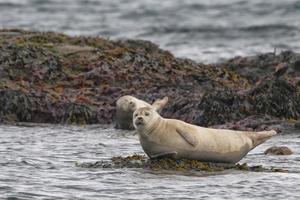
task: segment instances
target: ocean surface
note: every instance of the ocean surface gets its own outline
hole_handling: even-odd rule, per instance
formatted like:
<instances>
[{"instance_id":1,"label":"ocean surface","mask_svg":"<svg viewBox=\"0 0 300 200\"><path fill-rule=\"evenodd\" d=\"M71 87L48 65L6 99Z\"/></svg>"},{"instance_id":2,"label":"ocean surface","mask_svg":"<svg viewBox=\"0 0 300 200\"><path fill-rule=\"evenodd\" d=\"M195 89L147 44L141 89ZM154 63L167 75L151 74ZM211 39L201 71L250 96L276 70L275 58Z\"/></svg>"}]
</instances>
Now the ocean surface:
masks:
<instances>
[{"instance_id":1,"label":"ocean surface","mask_svg":"<svg viewBox=\"0 0 300 200\"><path fill-rule=\"evenodd\" d=\"M14 126L0 125L0 199L20 200L45 199L70 199L74 200L85 199L91 200L108 199L228 199L256 199L272 200L276 199L293 200L300 200L300 135L296 132L283 135L278 135L251 151L240 163L246 162L250 165L261 165L265 167L275 167L289 170L289 172L282 173L268 172L251 172L231 170L215 173L196 172L183 174L175 171L160 172L141 169L119 169L85 168L77 166L76 163L89 162L95 162L101 160L107 160L114 156L125 156L143 152L139 143L138 138L134 131L128 131L116 130L109 126L88 126L82 127L76 126L44 125L30 126ZM263 154L264 150L273 145L286 145L294 151L294 155L284 156L267 156Z\"/></svg>"},{"instance_id":2,"label":"ocean surface","mask_svg":"<svg viewBox=\"0 0 300 200\"><path fill-rule=\"evenodd\" d=\"M81 199L197 199L269 199L300 200L300 133L296 131L277 136L251 151L240 163L246 162L250 165L272 166L289 170L287 173L253 172L230 170L218 173L190 173L184 174L172 171L159 173L151 170L135 169L116 169L86 168L78 167L76 163L107 160L114 156L125 156L143 152L141 148L136 134L132 131L116 130L110 126L69 126L42 124L17 126L0 125L0 199L20 200L43 199ZM22 28L28 30L53 31L74 35L84 35L99 36L112 39L140 39L152 41L164 49L170 50L175 56L189 58L200 62L211 63L238 56L248 56L260 53L287 50L300 51L300 1L292 0L225 0L159 0L10 0L0 0L0 28ZM262 152L272 145L285 145L293 150L295 154L288 156L266 156Z\"/></svg>"},{"instance_id":3,"label":"ocean surface","mask_svg":"<svg viewBox=\"0 0 300 200\"><path fill-rule=\"evenodd\" d=\"M114 39L138 39L149 40L157 44L162 48L169 50L178 57L186 57L200 62L211 63L218 62L236 56L247 56L261 53L288 50L300 51L300 0L225 0L142 0L0 0L0 28L22 28L30 30L53 31L63 32L70 35L91 35Z\"/></svg>"}]
</instances>

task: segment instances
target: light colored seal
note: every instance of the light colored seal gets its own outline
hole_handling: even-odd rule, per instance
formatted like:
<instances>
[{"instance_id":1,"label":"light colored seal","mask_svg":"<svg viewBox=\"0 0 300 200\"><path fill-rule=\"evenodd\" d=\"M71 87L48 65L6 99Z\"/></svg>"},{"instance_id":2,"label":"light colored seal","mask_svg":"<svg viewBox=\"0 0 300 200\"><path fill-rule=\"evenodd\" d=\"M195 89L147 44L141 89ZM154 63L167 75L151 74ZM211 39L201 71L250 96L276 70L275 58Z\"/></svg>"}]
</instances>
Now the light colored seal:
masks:
<instances>
[{"instance_id":1,"label":"light colored seal","mask_svg":"<svg viewBox=\"0 0 300 200\"><path fill-rule=\"evenodd\" d=\"M162 118L156 111L149 107L146 107L135 110L133 117L133 123L139 135L139 139L142 147L145 152L150 158L169 157L180 159L191 159L208 162L231 163L235 163L241 160L248 152L274 135L276 135L276 131L249 132L207 128L189 124L179 120Z\"/></svg>"},{"instance_id":2,"label":"light colored seal","mask_svg":"<svg viewBox=\"0 0 300 200\"><path fill-rule=\"evenodd\" d=\"M164 97L163 99L158 99L151 105L148 103L144 101L129 95L126 95L119 98L116 103L116 128L123 129L127 129L129 130L134 129L132 122L132 119L133 113L136 109L144 107L151 107L155 110L159 112L160 112L167 103L168 101L168 97Z\"/></svg>"}]
</instances>

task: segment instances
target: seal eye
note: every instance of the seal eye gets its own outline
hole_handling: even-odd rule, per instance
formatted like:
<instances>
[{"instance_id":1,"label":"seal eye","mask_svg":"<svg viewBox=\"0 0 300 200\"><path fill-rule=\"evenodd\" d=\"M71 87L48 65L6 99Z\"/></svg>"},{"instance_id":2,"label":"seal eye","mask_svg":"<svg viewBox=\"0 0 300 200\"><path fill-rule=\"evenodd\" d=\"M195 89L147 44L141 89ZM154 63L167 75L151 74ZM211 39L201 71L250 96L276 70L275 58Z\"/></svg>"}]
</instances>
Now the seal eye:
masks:
<instances>
[{"instance_id":1,"label":"seal eye","mask_svg":"<svg viewBox=\"0 0 300 200\"><path fill-rule=\"evenodd\" d=\"M129 104L132 105L134 103L130 101Z\"/></svg>"},{"instance_id":2,"label":"seal eye","mask_svg":"<svg viewBox=\"0 0 300 200\"><path fill-rule=\"evenodd\" d=\"M145 114L145 116L149 116L150 115L147 111Z\"/></svg>"},{"instance_id":3,"label":"seal eye","mask_svg":"<svg viewBox=\"0 0 300 200\"><path fill-rule=\"evenodd\" d=\"M138 115L139 114L135 114L134 117L137 117Z\"/></svg>"}]
</instances>

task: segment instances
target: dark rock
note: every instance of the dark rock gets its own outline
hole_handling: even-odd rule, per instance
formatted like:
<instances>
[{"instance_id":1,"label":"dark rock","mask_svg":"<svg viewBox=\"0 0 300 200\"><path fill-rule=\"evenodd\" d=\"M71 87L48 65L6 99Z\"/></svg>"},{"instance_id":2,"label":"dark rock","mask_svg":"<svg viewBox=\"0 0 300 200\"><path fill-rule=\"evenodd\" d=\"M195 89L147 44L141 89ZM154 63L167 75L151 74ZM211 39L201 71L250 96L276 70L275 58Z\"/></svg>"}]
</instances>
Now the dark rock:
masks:
<instances>
[{"instance_id":1,"label":"dark rock","mask_svg":"<svg viewBox=\"0 0 300 200\"><path fill-rule=\"evenodd\" d=\"M217 124L222 124L228 121L237 120L242 118L246 116L248 111L244 105L245 97L234 92L230 90L219 91L218 90L214 91L211 91L205 94L199 104L189 106L193 113L187 112L185 113L193 114L193 123L206 126L209 126ZM199 110L196 112L192 110Z\"/></svg>"},{"instance_id":2,"label":"dark rock","mask_svg":"<svg viewBox=\"0 0 300 200\"><path fill-rule=\"evenodd\" d=\"M7 73L9 79L14 80L18 80L22 79L29 80L34 82L40 80L49 80L58 78L64 75L61 70L61 66L59 60L53 53L48 50L44 48L37 47L31 46L21 46L14 44L6 46L0 47L0 69Z\"/></svg>"},{"instance_id":3,"label":"dark rock","mask_svg":"<svg viewBox=\"0 0 300 200\"><path fill-rule=\"evenodd\" d=\"M264 154L269 155L289 155L293 154L292 150L289 148L285 146L281 146L277 147L278 146L275 146L271 147L266 150L265 150Z\"/></svg>"},{"instance_id":4,"label":"dark rock","mask_svg":"<svg viewBox=\"0 0 300 200\"><path fill-rule=\"evenodd\" d=\"M289 51L282 51L278 56L273 53L268 53L255 56L247 57L237 57L224 62L219 64L219 67L224 67L231 70L236 71L240 75L246 78L252 83L255 83L267 77L271 77L273 73L277 78L280 77L284 79L292 82L297 77L299 77L300 73L299 66L300 54Z\"/></svg>"},{"instance_id":5,"label":"dark rock","mask_svg":"<svg viewBox=\"0 0 300 200\"><path fill-rule=\"evenodd\" d=\"M300 72L297 68L300 58L299 54L289 51L276 55L272 53L249 57L241 57L232 59L217 65L206 65L187 59L175 58L170 52L160 49L157 45L147 41L139 40L113 41L97 37L70 37L62 34L33 32L14 30L0 30L0 45L0 104L0 121L5 122L37 122L60 123L112 123L115 118L115 103L118 98L126 94L134 96L148 102L153 102L154 99L168 96L170 100L161 114L165 117L181 119L187 122L203 126L225 125L234 129L251 129L255 130L268 129L272 126L278 125L272 119L288 120L292 121L299 120L300 114L300 100L299 96ZM255 122L250 116L269 116L260 118ZM19 34L5 34L13 31ZM260 125L254 126L256 122Z\"/></svg>"},{"instance_id":6,"label":"dark rock","mask_svg":"<svg viewBox=\"0 0 300 200\"><path fill-rule=\"evenodd\" d=\"M265 80L252 88L251 90L241 93L229 89L221 90L216 90L218 89L208 91L201 97L176 98L174 102L167 106L166 112L163 112L166 116L181 119L190 123L197 124L203 126L210 126L219 125L227 123L232 123L232 126L227 124L230 127L234 129L252 129L257 130L268 129L268 126L272 125L276 125L276 123L281 123L281 121L275 118L298 119L300 116L300 98L296 87L283 80L277 79L272 80ZM255 123L252 119L247 117L261 115L262 116L269 116L266 118L257 119ZM234 123L239 121L241 123Z\"/></svg>"},{"instance_id":7,"label":"dark rock","mask_svg":"<svg viewBox=\"0 0 300 200\"><path fill-rule=\"evenodd\" d=\"M201 162L196 160L190 160L184 159L180 160L176 160L168 158L156 159L148 159L145 155L136 155L124 157L120 156L114 157L109 160L93 162L76 163L76 166L86 168L137 168L148 169L156 171L160 171L169 170L178 172L193 171L215 172L222 171L230 169L247 171L260 172L284 172L288 171L283 169L273 168L269 169L262 166L248 166L247 163L241 164L216 163Z\"/></svg>"},{"instance_id":8,"label":"dark rock","mask_svg":"<svg viewBox=\"0 0 300 200\"><path fill-rule=\"evenodd\" d=\"M288 64L286 63L281 63L279 64L275 67L274 77L275 76L277 78L281 77L282 76L287 72L288 68Z\"/></svg>"},{"instance_id":9,"label":"dark rock","mask_svg":"<svg viewBox=\"0 0 300 200\"><path fill-rule=\"evenodd\" d=\"M296 71L300 71L300 60L297 60L296 62L295 60L294 67Z\"/></svg>"},{"instance_id":10,"label":"dark rock","mask_svg":"<svg viewBox=\"0 0 300 200\"><path fill-rule=\"evenodd\" d=\"M101 121L107 121L113 116L106 115L105 118L102 116L98 116L99 111L95 108L96 107L69 102L62 103L60 102L52 102L45 96L37 97L31 94L26 94L19 91L9 90L0 90L0 122L10 123L15 122L29 122L50 123L48 122L56 123L79 124L95 123Z\"/></svg>"},{"instance_id":11,"label":"dark rock","mask_svg":"<svg viewBox=\"0 0 300 200\"><path fill-rule=\"evenodd\" d=\"M258 131L271 130L275 130L277 133L282 132L285 127L282 124L282 120L280 120L271 116L267 115L253 115L248 117L247 117L238 121L228 122L227 123L213 126L213 128L224 129L238 130L247 131Z\"/></svg>"},{"instance_id":12,"label":"dark rock","mask_svg":"<svg viewBox=\"0 0 300 200\"><path fill-rule=\"evenodd\" d=\"M34 101L27 95L21 92L10 90L0 90L0 121L3 122L8 120L17 121L27 121L31 119L34 112L34 110L36 106Z\"/></svg>"},{"instance_id":13,"label":"dark rock","mask_svg":"<svg viewBox=\"0 0 300 200\"><path fill-rule=\"evenodd\" d=\"M253 105L252 109L255 113L260 114L266 114L277 117L285 118L289 118L296 119L300 117L300 97L296 87L283 80L276 79L274 80L267 80L262 82L258 86L254 87L252 91L248 95L249 103Z\"/></svg>"}]
</instances>

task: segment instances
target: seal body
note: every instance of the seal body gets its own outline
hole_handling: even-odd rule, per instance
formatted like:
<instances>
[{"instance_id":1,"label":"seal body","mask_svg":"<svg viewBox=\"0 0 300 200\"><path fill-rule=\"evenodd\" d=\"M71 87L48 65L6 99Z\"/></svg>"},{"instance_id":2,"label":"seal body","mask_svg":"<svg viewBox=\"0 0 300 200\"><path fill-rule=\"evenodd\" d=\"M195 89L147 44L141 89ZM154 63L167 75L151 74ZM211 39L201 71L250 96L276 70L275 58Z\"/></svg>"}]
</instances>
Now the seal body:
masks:
<instances>
[{"instance_id":1,"label":"seal body","mask_svg":"<svg viewBox=\"0 0 300 200\"><path fill-rule=\"evenodd\" d=\"M150 108L139 108L134 114L133 123L139 135L140 142L143 149L150 158L169 157L180 159L190 159L208 162L231 163L235 163L239 161L251 150L258 145L262 143L277 133L274 131L251 132L227 130L223 129L216 129L206 128L189 124L179 120L162 118L156 111Z\"/></svg>"},{"instance_id":2,"label":"seal body","mask_svg":"<svg viewBox=\"0 0 300 200\"><path fill-rule=\"evenodd\" d=\"M119 98L116 103L116 128L123 129L131 130L135 128L134 127L132 123L132 120L133 112L137 109L144 107L151 107L156 110L159 111L165 106L168 101L168 98L166 97L162 99L158 99L151 105L148 103L144 101L129 95L126 95Z\"/></svg>"}]
</instances>

